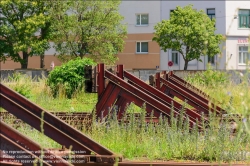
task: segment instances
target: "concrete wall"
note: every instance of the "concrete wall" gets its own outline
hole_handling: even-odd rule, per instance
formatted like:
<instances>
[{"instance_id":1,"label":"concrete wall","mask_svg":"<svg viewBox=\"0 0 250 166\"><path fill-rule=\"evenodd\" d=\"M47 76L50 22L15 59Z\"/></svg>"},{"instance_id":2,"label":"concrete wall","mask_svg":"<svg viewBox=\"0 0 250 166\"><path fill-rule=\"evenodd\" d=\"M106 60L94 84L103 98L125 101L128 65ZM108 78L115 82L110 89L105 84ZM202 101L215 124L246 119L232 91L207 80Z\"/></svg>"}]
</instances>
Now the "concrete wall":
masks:
<instances>
[{"instance_id":1,"label":"concrete wall","mask_svg":"<svg viewBox=\"0 0 250 166\"><path fill-rule=\"evenodd\" d=\"M47 70L0 70L1 78L1 80L8 79L9 76L13 76L14 73L17 72L25 74L29 76L35 80L33 81L37 81L38 80L37 78L47 77L49 73L49 71ZM145 82L149 83L149 77L150 75L154 75L158 72L161 72L161 70L125 70L127 71L134 75ZM245 78L241 76L240 75L241 72L244 76L247 72L246 70L220 70L226 72L230 75L230 77L231 81L236 84L238 84L242 82ZM181 70L178 70L174 71L174 74L181 78L184 78L188 76L188 75L192 75L198 72L204 72L204 70L186 70L188 71ZM248 81L250 84L250 74L248 71Z\"/></svg>"}]
</instances>

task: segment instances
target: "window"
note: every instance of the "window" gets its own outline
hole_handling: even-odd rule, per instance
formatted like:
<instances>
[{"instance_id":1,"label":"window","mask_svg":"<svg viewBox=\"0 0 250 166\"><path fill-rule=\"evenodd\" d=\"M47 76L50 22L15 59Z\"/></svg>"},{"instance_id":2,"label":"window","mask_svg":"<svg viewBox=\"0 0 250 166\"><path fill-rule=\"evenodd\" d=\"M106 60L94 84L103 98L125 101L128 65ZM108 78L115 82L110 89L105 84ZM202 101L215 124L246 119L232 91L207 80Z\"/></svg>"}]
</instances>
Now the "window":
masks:
<instances>
[{"instance_id":1,"label":"window","mask_svg":"<svg viewBox=\"0 0 250 166\"><path fill-rule=\"evenodd\" d=\"M148 53L148 42L137 42L137 50L136 48L137 52L138 53Z\"/></svg>"},{"instance_id":2,"label":"window","mask_svg":"<svg viewBox=\"0 0 250 166\"><path fill-rule=\"evenodd\" d=\"M171 61L172 61L174 65L178 65L179 63L179 52L175 50L172 50L171 55Z\"/></svg>"},{"instance_id":3,"label":"window","mask_svg":"<svg viewBox=\"0 0 250 166\"><path fill-rule=\"evenodd\" d=\"M148 14L137 14L137 18L136 25L148 25Z\"/></svg>"},{"instance_id":4,"label":"window","mask_svg":"<svg viewBox=\"0 0 250 166\"><path fill-rule=\"evenodd\" d=\"M215 9L213 8L209 9L207 9L207 14L212 21L213 17L215 20Z\"/></svg>"},{"instance_id":5,"label":"window","mask_svg":"<svg viewBox=\"0 0 250 166\"><path fill-rule=\"evenodd\" d=\"M208 58L208 63L213 64L215 64L215 56L211 57L211 56L206 57Z\"/></svg>"},{"instance_id":6,"label":"window","mask_svg":"<svg viewBox=\"0 0 250 166\"><path fill-rule=\"evenodd\" d=\"M248 64L246 63L250 61L250 53L248 51L248 46L240 46L239 49L239 64Z\"/></svg>"},{"instance_id":7,"label":"window","mask_svg":"<svg viewBox=\"0 0 250 166\"><path fill-rule=\"evenodd\" d=\"M243 9L245 10L241 9L239 11L239 18L238 16L239 22L239 28L250 28L250 10Z\"/></svg>"}]
</instances>

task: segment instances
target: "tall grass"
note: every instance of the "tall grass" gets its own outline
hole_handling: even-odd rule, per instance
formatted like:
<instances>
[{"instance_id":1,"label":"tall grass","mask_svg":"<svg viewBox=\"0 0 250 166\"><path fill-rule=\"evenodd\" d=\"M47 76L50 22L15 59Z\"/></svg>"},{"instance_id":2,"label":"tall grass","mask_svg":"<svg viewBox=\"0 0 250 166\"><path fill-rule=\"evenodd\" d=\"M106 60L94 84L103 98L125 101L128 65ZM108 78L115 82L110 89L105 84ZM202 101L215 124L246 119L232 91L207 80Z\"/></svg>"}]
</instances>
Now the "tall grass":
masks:
<instances>
[{"instance_id":1,"label":"tall grass","mask_svg":"<svg viewBox=\"0 0 250 166\"><path fill-rule=\"evenodd\" d=\"M238 86L231 83L221 83L213 84L212 89L210 85L199 84L194 80L193 84L208 94L213 98L225 109L230 113L239 113L243 115L244 120L239 120L236 134L231 133L229 121L221 122L216 118L211 115L209 127L200 133L197 128L189 130L187 121L176 119L172 117L169 124L166 119L160 119L160 123L156 124L152 123L145 123L145 109L136 107L132 105L127 108L127 113L141 112L141 118L136 118L131 114L128 124L125 119L121 122L116 121L115 115L110 114L106 121L100 121L93 119L91 129L82 126L82 132L88 135L95 140L118 154L122 154L125 158L133 160L190 160L215 162L233 162L240 161L249 162L250 142L250 126L249 111L250 105L249 85L244 82ZM65 111L69 112L76 111L86 111L85 107L92 110L97 100L96 94L87 94L82 91L74 95L73 99L66 99L63 95L63 93L54 99L45 85L45 80L43 79L39 82L35 82L26 78L24 83L30 90L32 94L29 99L46 109L52 111ZM24 126L19 127L19 131L24 133L31 138L36 140L45 147L58 148L61 146L39 133L34 131L30 132L30 127ZM10 82L3 82L8 86L14 89L23 86L20 79L18 84L14 81ZM91 107L87 105L91 103Z\"/></svg>"},{"instance_id":2,"label":"tall grass","mask_svg":"<svg viewBox=\"0 0 250 166\"><path fill-rule=\"evenodd\" d=\"M46 78L39 79L39 81L35 81L29 77L26 76L21 74L15 74L14 76L2 81L2 83L19 93L33 102L34 102L46 110L56 112L58 111L63 112L91 112L93 109L97 101L97 95L95 94L90 94L84 93L84 88L78 91L78 92L72 95L75 96L71 99L68 99L65 94L63 88L59 89L58 97L54 98L50 90L46 85L45 82L46 82Z\"/></svg>"},{"instance_id":3,"label":"tall grass","mask_svg":"<svg viewBox=\"0 0 250 166\"><path fill-rule=\"evenodd\" d=\"M240 130L233 136L228 122L220 123L220 125L213 125L219 123L217 118L214 118L210 123L210 128L208 128L203 132L199 132L197 128L195 128L190 131L187 121L183 121L184 126L180 124L178 120L172 117L171 119L171 123L169 124L166 119L162 119L159 124L149 123L145 123L144 118L135 119L133 116L129 123L125 123L124 121L119 124L116 119L108 119L105 124L98 122L94 123L91 131L87 130L82 132L89 134L92 138L108 148L112 149L114 152L122 154L126 158L134 160L134 159L149 160L186 160L207 161L211 162L215 161L220 162L226 162L243 161L247 162L250 158L247 157L246 152L249 152L250 140L250 135L246 134L246 130L239 126Z\"/></svg>"}]
</instances>

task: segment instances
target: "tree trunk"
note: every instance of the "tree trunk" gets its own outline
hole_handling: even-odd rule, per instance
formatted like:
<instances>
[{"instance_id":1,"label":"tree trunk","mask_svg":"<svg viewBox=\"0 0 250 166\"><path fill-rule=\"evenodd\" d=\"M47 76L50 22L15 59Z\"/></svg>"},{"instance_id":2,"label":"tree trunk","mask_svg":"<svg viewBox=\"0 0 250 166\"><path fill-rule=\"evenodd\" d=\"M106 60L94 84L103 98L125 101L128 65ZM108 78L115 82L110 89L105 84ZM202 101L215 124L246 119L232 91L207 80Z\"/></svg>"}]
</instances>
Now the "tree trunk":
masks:
<instances>
[{"instance_id":1,"label":"tree trunk","mask_svg":"<svg viewBox=\"0 0 250 166\"><path fill-rule=\"evenodd\" d=\"M44 66L44 54L43 54L41 55L40 56L40 68L44 68L45 64Z\"/></svg>"},{"instance_id":2,"label":"tree trunk","mask_svg":"<svg viewBox=\"0 0 250 166\"><path fill-rule=\"evenodd\" d=\"M29 57L27 52L24 52L23 50L23 60L22 58L23 61L21 63L21 69L27 69L28 65L28 57Z\"/></svg>"},{"instance_id":3,"label":"tree trunk","mask_svg":"<svg viewBox=\"0 0 250 166\"><path fill-rule=\"evenodd\" d=\"M184 68L184 70L187 70L188 65L188 61L185 61Z\"/></svg>"}]
</instances>

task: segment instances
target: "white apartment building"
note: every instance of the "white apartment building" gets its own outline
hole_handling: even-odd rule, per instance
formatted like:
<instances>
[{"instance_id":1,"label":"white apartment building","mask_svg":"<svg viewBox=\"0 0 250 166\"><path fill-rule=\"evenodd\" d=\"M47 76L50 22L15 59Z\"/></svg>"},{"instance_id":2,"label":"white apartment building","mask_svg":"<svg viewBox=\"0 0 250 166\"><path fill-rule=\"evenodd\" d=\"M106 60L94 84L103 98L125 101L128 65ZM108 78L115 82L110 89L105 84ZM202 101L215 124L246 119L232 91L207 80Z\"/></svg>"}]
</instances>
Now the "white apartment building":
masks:
<instances>
[{"instance_id":1,"label":"white apartment building","mask_svg":"<svg viewBox=\"0 0 250 166\"><path fill-rule=\"evenodd\" d=\"M207 56L203 56L202 59L203 62L199 62L196 60L190 61L188 65L188 70L201 70L206 69L208 61L213 65L215 69L246 69L247 62L248 58L250 60L249 46L250 26L250 1L234 1L230 0L218 1L213 0L209 1L198 0L192 1L168 1L161 1L161 20L165 19L166 20L170 18L170 12L178 6L184 7L190 4L193 4L194 9L202 10L208 14L212 18L216 18L216 33L221 34L226 36L226 41L221 45L222 51L222 55L217 55L213 58L208 58ZM168 70L168 61L172 61L175 63L171 69L176 70L183 70L184 66L184 62L183 59L179 53L170 49L166 52L161 50L160 57L160 70Z\"/></svg>"}]
</instances>

